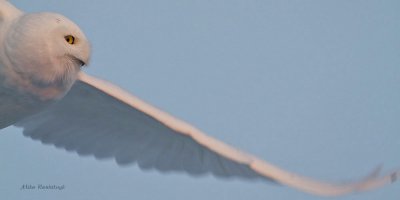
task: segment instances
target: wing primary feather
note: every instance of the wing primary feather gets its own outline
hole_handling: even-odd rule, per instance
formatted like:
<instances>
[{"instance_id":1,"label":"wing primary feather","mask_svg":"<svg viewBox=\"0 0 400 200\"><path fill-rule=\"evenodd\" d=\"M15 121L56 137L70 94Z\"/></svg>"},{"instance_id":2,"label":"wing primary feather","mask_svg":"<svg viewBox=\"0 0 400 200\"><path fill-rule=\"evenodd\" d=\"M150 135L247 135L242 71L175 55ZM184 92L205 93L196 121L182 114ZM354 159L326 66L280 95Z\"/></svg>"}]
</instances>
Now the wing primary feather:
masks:
<instances>
[{"instance_id":1,"label":"wing primary feather","mask_svg":"<svg viewBox=\"0 0 400 200\"><path fill-rule=\"evenodd\" d=\"M214 167L212 173L218 176L226 176L227 167L224 167L220 159L223 158L239 164L246 165L257 174L266 178L271 179L282 184L287 185L302 191L323 196L336 196L354 192L368 190L379 187L397 180L399 171L394 172L381 176L371 176L360 181L346 184L334 184L316 180L289 172L267 162L259 159L249 154L244 153L205 134L199 130L184 122L148 104L118 87L107 82L88 75L81 72L78 78L83 82L88 84L124 103L148 115L176 132L189 137L212 152L207 155L208 159L216 159L218 164L210 167ZM220 158L215 156L217 155L223 156Z\"/></svg>"},{"instance_id":2,"label":"wing primary feather","mask_svg":"<svg viewBox=\"0 0 400 200\"><path fill-rule=\"evenodd\" d=\"M52 143L57 147L76 152L79 154L92 155L97 158L113 157L119 165L126 165L138 162L139 167L147 169L152 168L164 171L185 171L194 175L203 174L207 172L219 177L241 177L250 179L261 178L290 186L304 192L324 196L337 196L377 188L395 182L400 174L400 170L380 176L375 169L371 175L358 181L340 184L320 181L293 173L282 169L276 166L221 142L214 138L207 135L189 124L170 115L150 105L112 84L80 72L79 79L74 85L71 90L60 102L55 104L44 112L29 117L17 125L24 128L24 135L40 140L46 143ZM59 131L55 126L63 126ZM46 125L50 126L47 130Z\"/></svg>"}]
</instances>

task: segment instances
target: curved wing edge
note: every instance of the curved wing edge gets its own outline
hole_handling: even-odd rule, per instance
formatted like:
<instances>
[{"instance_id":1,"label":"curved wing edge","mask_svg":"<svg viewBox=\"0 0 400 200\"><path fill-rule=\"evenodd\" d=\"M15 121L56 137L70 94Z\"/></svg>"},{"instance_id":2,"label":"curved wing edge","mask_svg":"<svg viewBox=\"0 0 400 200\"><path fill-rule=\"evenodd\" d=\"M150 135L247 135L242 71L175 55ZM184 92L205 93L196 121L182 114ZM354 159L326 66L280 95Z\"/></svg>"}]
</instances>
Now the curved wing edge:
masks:
<instances>
[{"instance_id":1,"label":"curved wing edge","mask_svg":"<svg viewBox=\"0 0 400 200\"><path fill-rule=\"evenodd\" d=\"M207 148L229 159L239 163L247 165L257 173L268 178L275 180L280 183L308 193L324 196L338 196L356 192L365 191L377 188L396 181L400 175L400 170L389 173L383 176L379 176L380 167L373 171L370 175L365 178L355 182L341 184L337 184L320 181L289 172L249 154L245 153L226 144L221 142L214 138L209 136L187 123L172 116L165 112L160 110L153 106L146 103L138 98L118 87L108 82L80 72L78 79L96 88L126 104L131 106L141 111L174 130L185 135L192 138L197 142Z\"/></svg>"}]
</instances>

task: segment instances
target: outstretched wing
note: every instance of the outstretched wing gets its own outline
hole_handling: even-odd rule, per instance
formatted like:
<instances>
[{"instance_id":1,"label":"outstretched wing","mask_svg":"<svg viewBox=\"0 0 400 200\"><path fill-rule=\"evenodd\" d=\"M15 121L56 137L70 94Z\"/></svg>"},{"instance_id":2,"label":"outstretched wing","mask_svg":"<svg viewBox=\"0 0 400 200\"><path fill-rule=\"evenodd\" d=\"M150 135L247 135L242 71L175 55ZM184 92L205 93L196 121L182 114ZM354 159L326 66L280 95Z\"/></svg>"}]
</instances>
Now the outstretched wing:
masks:
<instances>
[{"instance_id":1,"label":"outstretched wing","mask_svg":"<svg viewBox=\"0 0 400 200\"><path fill-rule=\"evenodd\" d=\"M136 163L143 169L153 168L162 171L184 171L193 175L208 173L221 177L238 177L254 179L268 179L310 193L329 196L338 195L375 188L394 181L400 173L398 171L382 177L375 173L359 182L344 184L332 184L318 181L288 172L253 156L242 152L215 139L188 124L169 115L144 102L119 88L109 83L81 73L78 80L67 95L61 100L42 112L23 120L18 125L24 127L24 135L58 147L64 148L69 151L74 151L81 155L93 155L97 158L114 158L118 164L122 165Z\"/></svg>"}]
</instances>

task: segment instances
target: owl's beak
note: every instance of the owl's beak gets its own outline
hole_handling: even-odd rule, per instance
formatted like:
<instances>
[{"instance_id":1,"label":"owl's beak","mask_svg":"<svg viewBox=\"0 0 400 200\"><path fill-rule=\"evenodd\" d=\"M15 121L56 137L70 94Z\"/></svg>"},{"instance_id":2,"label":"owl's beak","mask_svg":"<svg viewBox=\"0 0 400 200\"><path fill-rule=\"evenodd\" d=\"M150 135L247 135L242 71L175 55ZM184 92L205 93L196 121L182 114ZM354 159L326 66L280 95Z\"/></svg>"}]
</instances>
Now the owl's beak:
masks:
<instances>
[{"instance_id":1,"label":"owl's beak","mask_svg":"<svg viewBox=\"0 0 400 200\"><path fill-rule=\"evenodd\" d=\"M78 64L82 67L87 65L86 64L84 61L83 61L79 59L77 59Z\"/></svg>"}]
</instances>

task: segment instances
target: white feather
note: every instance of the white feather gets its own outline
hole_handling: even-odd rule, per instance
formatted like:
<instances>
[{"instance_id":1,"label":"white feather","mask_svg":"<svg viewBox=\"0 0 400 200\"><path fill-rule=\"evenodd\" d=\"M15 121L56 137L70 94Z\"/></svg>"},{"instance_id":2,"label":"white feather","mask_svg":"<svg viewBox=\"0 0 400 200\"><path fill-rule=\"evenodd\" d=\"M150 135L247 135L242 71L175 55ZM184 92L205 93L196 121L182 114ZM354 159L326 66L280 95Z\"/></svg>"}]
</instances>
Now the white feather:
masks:
<instances>
[{"instance_id":1,"label":"white feather","mask_svg":"<svg viewBox=\"0 0 400 200\"><path fill-rule=\"evenodd\" d=\"M170 115L148 104L118 87L107 82L80 72L78 81L64 99L42 112L26 119L18 125L24 127L24 135L70 150L82 155L92 155L98 158L114 158L118 164L122 165L136 163L143 169L154 168L161 171L183 171L193 174L211 173L217 176L223 177L260 178L274 181L309 193L326 196L334 196L376 188L392 182L397 178L399 171L390 173L379 177L378 170L374 170L370 175L359 181L343 184L336 184L316 180L289 172L249 154L243 152L219 141L207 135L189 124Z\"/></svg>"},{"instance_id":2,"label":"white feather","mask_svg":"<svg viewBox=\"0 0 400 200\"><path fill-rule=\"evenodd\" d=\"M136 163L143 169L153 168L162 171L181 171L195 175L209 173L219 177L234 177L269 180L293 187L302 191L318 195L332 196L373 189L397 181L400 170L379 177L377 169L363 180L344 184L335 184L319 181L289 172L230 146L211 137L189 124L170 115L150 105L110 83L79 72L80 63L88 63L90 55L90 46L84 35L76 25L61 15L52 13L24 14L8 2L0 0L0 129L13 124L23 127L25 136L83 155L92 155L99 159L111 158L121 165ZM75 44L65 42L64 37L71 34L77 39Z\"/></svg>"}]
</instances>

